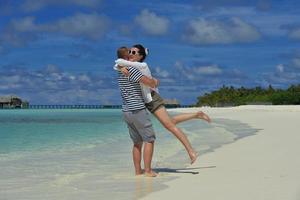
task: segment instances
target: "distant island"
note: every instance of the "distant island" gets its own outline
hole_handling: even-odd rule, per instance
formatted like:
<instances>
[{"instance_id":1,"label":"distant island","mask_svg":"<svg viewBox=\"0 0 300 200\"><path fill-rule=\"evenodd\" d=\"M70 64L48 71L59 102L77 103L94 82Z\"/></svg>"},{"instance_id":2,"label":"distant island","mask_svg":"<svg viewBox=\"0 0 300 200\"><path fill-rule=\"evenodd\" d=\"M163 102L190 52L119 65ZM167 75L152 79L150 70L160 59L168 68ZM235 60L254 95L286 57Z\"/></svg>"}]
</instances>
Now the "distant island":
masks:
<instances>
[{"instance_id":1,"label":"distant island","mask_svg":"<svg viewBox=\"0 0 300 200\"><path fill-rule=\"evenodd\" d=\"M270 84L268 88L257 87L253 88L246 88L244 87L236 88L232 86L227 86L223 85L223 87L217 90L210 93L206 93L203 95L198 97L198 100L195 106L202 106L221 107L228 106L251 105L300 105L300 84L298 85L291 85L287 90L281 89L274 89Z\"/></svg>"},{"instance_id":2,"label":"distant island","mask_svg":"<svg viewBox=\"0 0 300 200\"><path fill-rule=\"evenodd\" d=\"M177 99L164 99L165 105L168 108L178 108L207 106L214 107L223 107L245 105L300 105L300 84L296 85L292 85L286 89L274 89L270 84L268 88L257 87L253 88L246 88L244 87L236 88L232 86L227 86L223 85L220 89L210 92L198 97L197 103L193 105L181 105ZM29 102L21 99L21 98L15 95L10 95L8 96L0 96L0 109L13 109L17 108L30 109L121 109L122 105L84 105L80 104L68 105L49 105L45 104L35 105L29 105Z\"/></svg>"}]
</instances>

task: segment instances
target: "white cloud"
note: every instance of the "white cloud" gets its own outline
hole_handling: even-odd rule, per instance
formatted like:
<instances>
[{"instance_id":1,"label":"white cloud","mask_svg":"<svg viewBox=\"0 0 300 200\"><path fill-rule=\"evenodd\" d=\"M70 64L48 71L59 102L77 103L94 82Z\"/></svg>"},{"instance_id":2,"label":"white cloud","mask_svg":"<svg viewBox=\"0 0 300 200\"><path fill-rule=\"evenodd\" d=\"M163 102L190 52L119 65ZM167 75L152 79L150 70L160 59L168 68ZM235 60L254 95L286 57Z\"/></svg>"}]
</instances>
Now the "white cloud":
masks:
<instances>
[{"instance_id":1,"label":"white cloud","mask_svg":"<svg viewBox=\"0 0 300 200\"><path fill-rule=\"evenodd\" d=\"M294 72L287 72L283 73L280 73L282 74L276 73L267 73L266 76L266 80L268 83L273 85L274 84L288 85L293 84L299 84L300 74L300 73Z\"/></svg>"},{"instance_id":2,"label":"white cloud","mask_svg":"<svg viewBox=\"0 0 300 200\"><path fill-rule=\"evenodd\" d=\"M298 29L291 30L289 33L289 38L297 40L300 40L300 28L296 28Z\"/></svg>"},{"instance_id":3,"label":"white cloud","mask_svg":"<svg viewBox=\"0 0 300 200\"><path fill-rule=\"evenodd\" d=\"M53 25L55 29L66 34L66 35L77 36L85 36L92 39L97 39L101 38L108 28L109 22L108 18L104 16L96 14L84 14L80 13L73 16L62 19Z\"/></svg>"},{"instance_id":4,"label":"white cloud","mask_svg":"<svg viewBox=\"0 0 300 200\"><path fill-rule=\"evenodd\" d=\"M221 21L209 20L202 18L195 19L188 22L186 29L186 31L183 36L183 39L188 42L195 45L219 44L241 43L245 43L252 42L257 40L261 37L260 34L255 27L245 22L239 18L235 17L227 21Z\"/></svg>"},{"instance_id":5,"label":"white cloud","mask_svg":"<svg viewBox=\"0 0 300 200\"><path fill-rule=\"evenodd\" d=\"M235 68L223 68L216 64L203 65L199 64L195 66L187 66L180 62L181 61L176 61L173 70L169 74L168 80L174 80L172 82L168 81L167 86L174 86L183 85L197 87L202 86L207 88L213 85L224 85L222 84L231 85L241 85L250 84L252 81L248 75ZM165 82L163 78L162 86Z\"/></svg>"},{"instance_id":6,"label":"white cloud","mask_svg":"<svg viewBox=\"0 0 300 200\"><path fill-rule=\"evenodd\" d=\"M276 66L276 72L281 73L285 72L284 71L284 65L282 64L280 64Z\"/></svg>"},{"instance_id":7,"label":"white cloud","mask_svg":"<svg viewBox=\"0 0 300 200\"><path fill-rule=\"evenodd\" d=\"M175 66L176 72L171 73L176 76L176 74L182 79L186 79L190 81L200 81L200 82L208 80L219 79L220 75L223 74L223 70L217 65L200 66L196 66L192 67L185 66L180 62L176 61Z\"/></svg>"},{"instance_id":8,"label":"white cloud","mask_svg":"<svg viewBox=\"0 0 300 200\"><path fill-rule=\"evenodd\" d=\"M34 17L26 17L19 19L13 19L5 29L0 36L0 41L16 45L20 45L37 38L39 34L48 33L59 33L68 36L82 37L94 40L98 40L101 39L108 29L110 24L110 20L106 16L100 15L96 13L88 14L78 13L74 15L49 23L41 24L37 24Z\"/></svg>"},{"instance_id":9,"label":"white cloud","mask_svg":"<svg viewBox=\"0 0 300 200\"><path fill-rule=\"evenodd\" d=\"M91 81L90 77L85 74L82 74L78 76L78 80L84 82L86 82L90 83Z\"/></svg>"},{"instance_id":10,"label":"white cloud","mask_svg":"<svg viewBox=\"0 0 300 200\"><path fill-rule=\"evenodd\" d=\"M204 66L192 67L186 68L188 67L183 68L184 73L186 77L190 80L203 80L207 78L206 76L212 76L216 77L222 73L222 69L215 65L210 65L212 66Z\"/></svg>"},{"instance_id":11,"label":"white cloud","mask_svg":"<svg viewBox=\"0 0 300 200\"><path fill-rule=\"evenodd\" d=\"M148 11L150 10L145 9L141 11L141 13L137 16L135 17L135 21L147 34L152 35L163 35L167 33L168 31L169 24L169 20L167 18L158 16L158 15L153 12Z\"/></svg>"},{"instance_id":12,"label":"white cloud","mask_svg":"<svg viewBox=\"0 0 300 200\"><path fill-rule=\"evenodd\" d=\"M122 35L129 36L132 34L133 26L130 24L123 24L119 25L119 30Z\"/></svg>"},{"instance_id":13,"label":"white cloud","mask_svg":"<svg viewBox=\"0 0 300 200\"><path fill-rule=\"evenodd\" d=\"M56 73L60 72L60 70L57 66L52 64L48 64L45 68L45 72L49 74Z\"/></svg>"},{"instance_id":14,"label":"white cloud","mask_svg":"<svg viewBox=\"0 0 300 200\"><path fill-rule=\"evenodd\" d=\"M196 68L195 67L195 71L197 74L206 75L218 75L222 73L222 69L221 69L217 66L215 65L211 65L213 66L204 66Z\"/></svg>"},{"instance_id":15,"label":"white cloud","mask_svg":"<svg viewBox=\"0 0 300 200\"><path fill-rule=\"evenodd\" d=\"M226 7L219 7L215 9L203 14L204 17L209 18L225 19L229 17L234 17L232 16L238 17L254 25L259 31L261 33L265 36L278 37L285 36L287 33L286 29L282 27L287 25L300 20L300 16L295 12L267 12L267 13L259 11L253 7L243 6L238 6L230 7L224 6Z\"/></svg>"},{"instance_id":16,"label":"white cloud","mask_svg":"<svg viewBox=\"0 0 300 200\"><path fill-rule=\"evenodd\" d=\"M296 58L292 59L292 62L293 66L297 67L295 68L300 68L300 58Z\"/></svg>"},{"instance_id":17,"label":"white cloud","mask_svg":"<svg viewBox=\"0 0 300 200\"><path fill-rule=\"evenodd\" d=\"M263 74L262 81L268 84L276 85L281 86L286 86L292 84L299 84L300 77L300 73L298 69L294 67L296 66L294 65L290 65L278 64L273 72L268 72ZM295 59L292 60L295 61Z\"/></svg>"},{"instance_id":18,"label":"white cloud","mask_svg":"<svg viewBox=\"0 0 300 200\"><path fill-rule=\"evenodd\" d=\"M213 9L227 7L251 7L255 8L259 10L269 10L271 6L272 5L271 0L251 0L253 1L245 0L221 0L217 1L207 0L196 0L195 2L199 5L203 7L204 10L209 10L209 11Z\"/></svg>"},{"instance_id":19,"label":"white cloud","mask_svg":"<svg viewBox=\"0 0 300 200\"><path fill-rule=\"evenodd\" d=\"M170 75L168 71L164 70L159 67L155 67L157 68L154 68L154 72L156 75L156 76L164 78L170 77L168 76Z\"/></svg>"},{"instance_id":20,"label":"white cloud","mask_svg":"<svg viewBox=\"0 0 300 200\"><path fill-rule=\"evenodd\" d=\"M114 101L114 99L119 99L119 92L116 87L114 90L111 85L112 80L98 74L80 73L72 73L64 71L54 65L50 64L40 70L35 71L31 70L18 68L11 66L0 68L0 94L7 95L13 93L30 101L30 103L37 104L47 103L54 104L76 104L80 103L85 104L101 104Z\"/></svg>"},{"instance_id":21,"label":"white cloud","mask_svg":"<svg viewBox=\"0 0 300 200\"><path fill-rule=\"evenodd\" d=\"M9 27L15 31L20 32L33 32L38 31L40 30L40 26L36 25L34 21L36 19L33 17L24 17L24 18L16 20L15 19L11 21L11 27Z\"/></svg>"},{"instance_id":22,"label":"white cloud","mask_svg":"<svg viewBox=\"0 0 300 200\"><path fill-rule=\"evenodd\" d=\"M174 80L174 74L173 74L174 72L177 73L174 71L168 71L164 69L163 69L160 67L155 67L151 69L152 73L152 77L153 76L158 79L159 79L160 83L168 84L166 83L172 84L176 82L176 80Z\"/></svg>"},{"instance_id":23,"label":"white cloud","mask_svg":"<svg viewBox=\"0 0 300 200\"><path fill-rule=\"evenodd\" d=\"M25 2L21 5L21 9L26 12L29 12L36 11L48 6L63 6L74 5L87 7L92 8L92 7L96 7L102 2L99 0L37 0L25 0Z\"/></svg>"}]
</instances>

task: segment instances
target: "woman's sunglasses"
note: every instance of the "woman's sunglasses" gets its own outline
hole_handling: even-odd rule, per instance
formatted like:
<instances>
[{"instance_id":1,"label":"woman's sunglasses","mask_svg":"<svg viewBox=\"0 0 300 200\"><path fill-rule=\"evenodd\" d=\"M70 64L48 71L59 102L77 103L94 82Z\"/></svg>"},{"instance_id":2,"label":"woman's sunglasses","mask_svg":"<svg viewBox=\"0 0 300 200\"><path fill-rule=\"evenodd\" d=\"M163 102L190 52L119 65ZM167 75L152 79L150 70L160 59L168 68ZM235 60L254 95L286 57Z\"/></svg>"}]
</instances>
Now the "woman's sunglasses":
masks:
<instances>
[{"instance_id":1,"label":"woman's sunglasses","mask_svg":"<svg viewBox=\"0 0 300 200\"><path fill-rule=\"evenodd\" d=\"M129 50L128 52L129 54L134 55L138 54L138 51L133 50Z\"/></svg>"}]
</instances>

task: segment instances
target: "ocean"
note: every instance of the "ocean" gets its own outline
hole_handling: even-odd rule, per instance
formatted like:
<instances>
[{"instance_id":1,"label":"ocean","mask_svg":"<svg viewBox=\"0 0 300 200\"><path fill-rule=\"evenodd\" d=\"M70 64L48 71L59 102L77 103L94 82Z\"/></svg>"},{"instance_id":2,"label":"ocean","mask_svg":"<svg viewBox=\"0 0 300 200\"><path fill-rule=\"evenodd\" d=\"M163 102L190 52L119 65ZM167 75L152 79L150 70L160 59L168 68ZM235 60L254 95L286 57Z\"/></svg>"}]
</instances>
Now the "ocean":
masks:
<instances>
[{"instance_id":1,"label":"ocean","mask_svg":"<svg viewBox=\"0 0 300 200\"><path fill-rule=\"evenodd\" d=\"M183 171L189 164L189 158L180 142L171 134L167 132L153 116L152 120L157 138L153 160L153 169L160 173L158 178L135 177L131 154L132 145L127 128L122 119L122 112L118 109L33 109L21 110L0 110L0 194L1 200L48 199L119 199L138 199L154 191L166 188L165 182L175 178L177 173L195 173L191 171ZM240 138L255 134L256 130L241 122L219 118L213 119L213 123L209 124L199 119L194 119L177 125L186 133L193 146L201 155ZM177 114L174 110L170 109L171 116Z\"/></svg>"}]
</instances>

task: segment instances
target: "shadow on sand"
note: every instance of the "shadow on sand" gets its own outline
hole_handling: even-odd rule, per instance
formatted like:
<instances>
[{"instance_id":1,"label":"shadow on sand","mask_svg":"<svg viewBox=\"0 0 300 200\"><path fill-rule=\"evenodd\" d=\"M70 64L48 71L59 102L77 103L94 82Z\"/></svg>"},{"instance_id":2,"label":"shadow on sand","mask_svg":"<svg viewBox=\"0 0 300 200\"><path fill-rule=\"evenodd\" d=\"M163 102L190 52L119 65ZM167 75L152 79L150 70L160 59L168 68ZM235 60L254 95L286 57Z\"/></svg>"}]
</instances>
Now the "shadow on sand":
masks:
<instances>
[{"instance_id":1,"label":"shadow on sand","mask_svg":"<svg viewBox=\"0 0 300 200\"><path fill-rule=\"evenodd\" d=\"M216 168L216 166L207 166L205 167L186 168L179 168L175 169L169 168L154 168L153 170L157 173L184 173L191 174L195 175L200 173L199 172L194 170L203 169Z\"/></svg>"}]
</instances>

